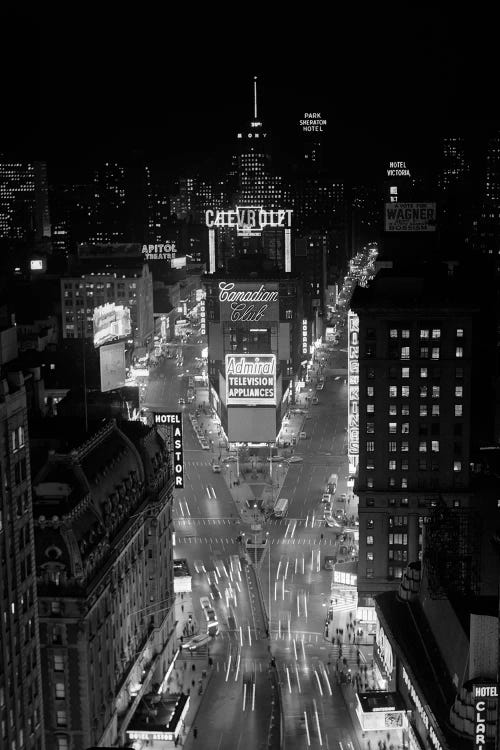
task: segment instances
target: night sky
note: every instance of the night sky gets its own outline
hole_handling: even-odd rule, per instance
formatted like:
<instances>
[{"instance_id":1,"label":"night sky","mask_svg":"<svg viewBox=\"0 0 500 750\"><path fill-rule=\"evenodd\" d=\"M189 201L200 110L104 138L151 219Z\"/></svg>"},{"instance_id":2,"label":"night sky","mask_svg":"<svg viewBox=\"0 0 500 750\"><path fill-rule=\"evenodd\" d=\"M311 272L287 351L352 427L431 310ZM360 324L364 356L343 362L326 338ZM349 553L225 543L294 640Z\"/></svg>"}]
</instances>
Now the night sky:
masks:
<instances>
[{"instance_id":1,"label":"night sky","mask_svg":"<svg viewBox=\"0 0 500 750\"><path fill-rule=\"evenodd\" d=\"M161 17L145 11L95 17L87 14L38 18L21 14L9 16L3 67L10 72L3 85L8 115L3 121L3 152L15 151L62 164L86 160L96 154L111 157L135 148L177 165L197 165L229 143L251 115L253 74L260 76L259 113L273 137L274 145L285 153L292 149L299 134L298 121L306 111L319 111L328 121L328 139L335 171L344 176L368 175L387 159L415 159L423 163L434 158L433 144L437 133L496 122L496 96L489 87L498 67L487 39L488 20L453 17L415 13L411 18L398 11L385 18L378 13L348 18L341 12L330 18L321 14L287 13L271 17L257 6L245 8L246 18L207 5L202 18L194 7L191 16L170 12Z\"/></svg>"}]
</instances>

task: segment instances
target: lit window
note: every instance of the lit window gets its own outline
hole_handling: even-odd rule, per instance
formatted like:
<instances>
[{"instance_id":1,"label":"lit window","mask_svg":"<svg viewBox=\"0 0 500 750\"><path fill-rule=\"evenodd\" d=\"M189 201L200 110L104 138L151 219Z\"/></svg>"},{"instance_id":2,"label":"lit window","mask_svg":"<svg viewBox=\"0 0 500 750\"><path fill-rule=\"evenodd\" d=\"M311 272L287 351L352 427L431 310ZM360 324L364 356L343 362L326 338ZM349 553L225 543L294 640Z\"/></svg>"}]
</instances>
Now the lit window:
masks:
<instances>
[{"instance_id":1,"label":"lit window","mask_svg":"<svg viewBox=\"0 0 500 750\"><path fill-rule=\"evenodd\" d=\"M438 416L440 416L440 406L435 404L433 404L432 407L432 415L433 417Z\"/></svg>"},{"instance_id":2,"label":"lit window","mask_svg":"<svg viewBox=\"0 0 500 750\"><path fill-rule=\"evenodd\" d=\"M456 417L462 417L463 415L463 408L462 404L455 404L454 409L455 418Z\"/></svg>"},{"instance_id":3,"label":"lit window","mask_svg":"<svg viewBox=\"0 0 500 750\"><path fill-rule=\"evenodd\" d=\"M408 452L409 448L409 444L408 441L402 441L401 444L401 451L404 452Z\"/></svg>"},{"instance_id":4,"label":"lit window","mask_svg":"<svg viewBox=\"0 0 500 750\"><path fill-rule=\"evenodd\" d=\"M409 403L407 402L405 402L402 404L401 411L402 416L408 416L409 414Z\"/></svg>"},{"instance_id":5,"label":"lit window","mask_svg":"<svg viewBox=\"0 0 500 750\"><path fill-rule=\"evenodd\" d=\"M410 394L410 387L405 385L401 387L401 396L404 398L408 398Z\"/></svg>"},{"instance_id":6,"label":"lit window","mask_svg":"<svg viewBox=\"0 0 500 750\"><path fill-rule=\"evenodd\" d=\"M420 385L419 388L420 397L423 398L427 397L427 385Z\"/></svg>"},{"instance_id":7,"label":"lit window","mask_svg":"<svg viewBox=\"0 0 500 750\"><path fill-rule=\"evenodd\" d=\"M401 377L404 378L409 378L410 376L410 368L408 367L403 367L401 371Z\"/></svg>"},{"instance_id":8,"label":"lit window","mask_svg":"<svg viewBox=\"0 0 500 750\"><path fill-rule=\"evenodd\" d=\"M438 360L440 357L440 348L438 347L433 347L432 350L431 358L434 360Z\"/></svg>"},{"instance_id":9,"label":"lit window","mask_svg":"<svg viewBox=\"0 0 500 750\"><path fill-rule=\"evenodd\" d=\"M398 392L397 386L391 386L393 385L389 386L389 397L392 398L398 397L397 396L397 390Z\"/></svg>"},{"instance_id":10,"label":"lit window","mask_svg":"<svg viewBox=\"0 0 500 750\"><path fill-rule=\"evenodd\" d=\"M54 671L64 671L64 662L63 655L55 654L54 657Z\"/></svg>"},{"instance_id":11,"label":"lit window","mask_svg":"<svg viewBox=\"0 0 500 750\"><path fill-rule=\"evenodd\" d=\"M432 388L432 398L439 398L440 396L440 386L433 385Z\"/></svg>"},{"instance_id":12,"label":"lit window","mask_svg":"<svg viewBox=\"0 0 500 750\"><path fill-rule=\"evenodd\" d=\"M393 338L397 338L398 336L398 330L396 329L390 329L390 337Z\"/></svg>"},{"instance_id":13,"label":"lit window","mask_svg":"<svg viewBox=\"0 0 500 750\"><path fill-rule=\"evenodd\" d=\"M431 443L431 448L432 452L436 453L439 452L439 441L437 440L432 440Z\"/></svg>"},{"instance_id":14,"label":"lit window","mask_svg":"<svg viewBox=\"0 0 500 750\"><path fill-rule=\"evenodd\" d=\"M455 386L455 397L458 398L462 398L463 396L463 387L461 386Z\"/></svg>"},{"instance_id":15,"label":"lit window","mask_svg":"<svg viewBox=\"0 0 500 750\"><path fill-rule=\"evenodd\" d=\"M457 328L456 331L456 337L459 338L463 338L464 334L464 330L461 328Z\"/></svg>"},{"instance_id":16,"label":"lit window","mask_svg":"<svg viewBox=\"0 0 500 750\"><path fill-rule=\"evenodd\" d=\"M389 433L392 434L396 434L397 430L397 423L393 422L390 422L389 425Z\"/></svg>"},{"instance_id":17,"label":"lit window","mask_svg":"<svg viewBox=\"0 0 500 750\"><path fill-rule=\"evenodd\" d=\"M373 529L374 527L374 520L372 519L368 519L366 522L366 528L369 529Z\"/></svg>"},{"instance_id":18,"label":"lit window","mask_svg":"<svg viewBox=\"0 0 500 750\"><path fill-rule=\"evenodd\" d=\"M56 710L56 722L57 726L63 726L63 727L67 726L67 722L66 711L62 710L58 710L57 712Z\"/></svg>"},{"instance_id":19,"label":"lit window","mask_svg":"<svg viewBox=\"0 0 500 750\"><path fill-rule=\"evenodd\" d=\"M458 379L462 379L463 377L463 368L461 367L457 367L455 370L455 377Z\"/></svg>"},{"instance_id":20,"label":"lit window","mask_svg":"<svg viewBox=\"0 0 500 750\"><path fill-rule=\"evenodd\" d=\"M455 460L453 464L453 468L454 472L460 472L462 469L462 462L459 460Z\"/></svg>"},{"instance_id":21,"label":"lit window","mask_svg":"<svg viewBox=\"0 0 500 750\"><path fill-rule=\"evenodd\" d=\"M373 477L367 477L366 481L367 485L367 488L373 488L374 484L374 480Z\"/></svg>"},{"instance_id":22,"label":"lit window","mask_svg":"<svg viewBox=\"0 0 500 750\"><path fill-rule=\"evenodd\" d=\"M407 477L402 477L401 480L401 488L403 489L407 489L408 485L408 481Z\"/></svg>"},{"instance_id":23,"label":"lit window","mask_svg":"<svg viewBox=\"0 0 500 750\"><path fill-rule=\"evenodd\" d=\"M374 412L374 404L367 404L366 411L367 409L367 413L373 414Z\"/></svg>"},{"instance_id":24,"label":"lit window","mask_svg":"<svg viewBox=\"0 0 500 750\"><path fill-rule=\"evenodd\" d=\"M420 377L423 378L427 378L428 376L428 371L427 367L423 367L425 368L420 368Z\"/></svg>"},{"instance_id":25,"label":"lit window","mask_svg":"<svg viewBox=\"0 0 500 750\"><path fill-rule=\"evenodd\" d=\"M410 359L410 347L408 346L405 346L401 347L401 354L400 358L404 360Z\"/></svg>"},{"instance_id":26,"label":"lit window","mask_svg":"<svg viewBox=\"0 0 500 750\"><path fill-rule=\"evenodd\" d=\"M463 347L461 346L457 346L455 352L455 356L458 358L463 358Z\"/></svg>"},{"instance_id":27,"label":"lit window","mask_svg":"<svg viewBox=\"0 0 500 750\"><path fill-rule=\"evenodd\" d=\"M366 577L369 578L373 578L374 576L374 569L370 567L369 569L367 566L366 571Z\"/></svg>"},{"instance_id":28,"label":"lit window","mask_svg":"<svg viewBox=\"0 0 500 750\"><path fill-rule=\"evenodd\" d=\"M420 338L423 339L428 339L429 337L429 330L427 329L421 329L420 332Z\"/></svg>"},{"instance_id":29,"label":"lit window","mask_svg":"<svg viewBox=\"0 0 500 750\"><path fill-rule=\"evenodd\" d=\"M389 407L389 415L392 416L396 416L397 414L397 405L395 404L390 404Z\"/></svg>"},{"instance_id":30,"label":"lit window","mask_svg":"<svg viewBox=\"0 0 500 750\"><path fill-rule=\"evenodd\" d=\"M439 329L432 329L432 339L440 339L441 335L441 330Z\"/></svg>"},{"instance_id":31,"label":"lit window","mask_svg":"<svg viewBox=\"0 0 500 750\"><path fill-rule=\"evenodd\" d=\"M396 469L396 460L389 460L388 465L389 470L391 471L395 471Z\"/></svg>"},{"instance_id":32,"label":"lit window","mask_svg":"<svg viewBox=\"0 0 500 750\"><path fill-rule=\"evenodd\" d=\"M429 348L427 347L420 347L420 358L423 359L427 359L429 355Z\"/></svg>"},{"instance_id":33,"label":"lit window","mask_svg":"<svg viewBox=\"0 0 500 750\"><path fill-rule=\"evenodd\" d=\"M422 416L427 416L427 405L425 404L420 404L419 409L419 415Z\"/></svg>"},{"instance_id":34,"label":"lit window","mask_svg":"<svg viewBox=\"0 0 500 750\"><path fill-rule=\"evenodd\" d=\"M409 462L407 458L403 458L401 461L401 470L403 471L407 471L409 468Z\"/></svg>"},{"instance_id":35,"label":"lit window","mask_svg":"<svg viewBox=\"0 0 500 750\"><path fill-rule=\"evenodd\" d=\"M57 750L69 750L69 746L68 737L65 735L58 735L57 738Z\"/></svg>"},{"instance_id":36,"label":"lit window","mask_svg":"<svg viewBox=\"0 0 500 750\"><path fill-rule=\"evenodd\" d=\"M427 450L427 446L426 441L420 441L419 444L419 452L426 452Z\"/></svg>"},{"instance_id":37,"label":"lit window","mask_svg":"<svg viewBox=\"0 0 500 750\"><path fill-rule=\"evenodd\" d=\"M366 469L370 471L373 470L374 470L375 466L374 458L367 458L366 465Z\"/></svg>"},{"instance_id":38,"label":"lit window","mask_svg":"<svg viewBox=\"0 0 500 750\"><path fill-rule=\"evenodd\" d=\"M402 435L403 434L409 434L409 424L407 421L406 423L402 423L401 428Z\"/></svg>"},{"instance_id":39,"label":"lit window","mask_svg":"<svg viewBox=\"0 0 500 750\"><path fill-rule=\"evenodd\" d=\"M372 386L368 386L366 390L368 398L369 397L373 397L374 395L374 387Z\"/></svg>"},{"instance_id":40,"label":"lit window","mask_svg":"<svg viewBox=\"0 0 500 750\"><path fill-rule=\"evenodd\" d=\"M63 682L56 682L55 687L55 695L56 699L64 699L65 697L65 686Z\"/></svg>"},{"instance_id":41,"label":"lit window","mask_svg":"<svg viewBox=\"0 0 500 750\"><path fill-rule=\"evenodd\" d=\"M374 441L367 441L366 446L366 451L369 452L374 452L375 450L375 448Z\"/></svg>"},{"instance_id":42,"label":"lit window","mask_svg":"<svg viewBox=\"0 0 500 750\"><path fill-rule=\"evenodd\" d=\"M410 339L410 333L409 329L402 329L401 334L402 338Z\"/></svg>"},{"instance_id":43,"label":"lit window","mask_svg":"<svg viewBox=\"0 0 500 750\"><path fill-rule=\"evenodd\" d=\"M367 535L366 539L366 543L369 547L370 546L374 544L374 537L371 535Z\"/></svg>"},{"instance_id":44,"label":"lit window","mask_svg":"<svg viewBox=\"0 0 500 750\"><path fill-rule=\"evenodd\" d=\"M374 422L367 422L366 425L366 432L370 434L374 433Z\"/></svg>"},{"instance_id":45,"label":"lit window","mask_svg":"<svg viewBox=\"0 0 500 750\"><path fill-rule=\"evenodd\" d=\"M373 561L374 559L374 553L372 552L367 552L366 557L367 561Z\"/></svg>"},{"instance_id":46,"label":"lit window","mask_svg":"<svg viewBox=\"0 0 500 750\"><path fill-rule=\"evenodd\" d=\"M397 445L396 441L389 441L388 446L388 451L391 452L396 452L397 450Z\"/></svg>"}]
</instances>

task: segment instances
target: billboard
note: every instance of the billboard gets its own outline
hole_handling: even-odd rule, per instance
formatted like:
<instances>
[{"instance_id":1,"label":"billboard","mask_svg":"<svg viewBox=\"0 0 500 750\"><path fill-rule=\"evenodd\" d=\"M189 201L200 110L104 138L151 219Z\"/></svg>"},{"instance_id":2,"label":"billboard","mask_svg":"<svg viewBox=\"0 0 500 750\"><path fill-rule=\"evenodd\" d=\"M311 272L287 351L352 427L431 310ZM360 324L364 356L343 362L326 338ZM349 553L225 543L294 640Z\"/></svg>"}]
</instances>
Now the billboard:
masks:
<instances>
[{"instance_id":1,"label":"billboard","mask_svg":"<svg viewBox=\"0 0 500 750\"><path fill-rule=\"evenodd\" d=\"M169 241L170 242L155 244L142 244L142 253L146 261L151 261L165 260L174 261L177 251L175 242Z\"/></svg>"},{"instance_id":2,"label":"billboard","mask_svg":"<svg viewBox=\"0 0 500 750\"><path fill-rule=\"evenodd\" d=\"M276 405L276 354L263 354L259 355L249 354L225 354L226 388L226 405Z\"/></svg>"},{"instance_id":3,"label":"billboard","mask_svg":"<svg viewBox=\"0 0 500 750\"><path fill-rule=\"evenodd\" d=\"M117 305L113 302L94 308L93 317L93 341L96 348L116 338L122 338L131 334L131 328L130 309L122 305Z\"/></svg>"},{"instance_id":4,"label":"billboard","mask_svg":"<svg viewBox=\"0 0 500 750\"><path fill-rule=\"evenodd\" d=\"M482 682L473 685L474 713L474 748L481 748L494 747L494 743L496 724L496 703L498 699L498 685L494 682Z\"/></svg>"},{"instance_id":5,"label":"billboard","mask_svg":"<svg viewBox=\"0 0 500 750\"><path fill-rule=\"evenodd\" d=\"M230 407L228 410L228 441L233 442L275 442L277 431L276 424L276 410L272 407L256 407L252 408L244 407Z\"/></svg>"},{"instance_id":6,"label":"billboard","mask_svg":"<svg viewBox=\"0 0 500 750\"><path fill-rule=\"evenodd\" d=\"M260 236L265 228L276 228L291 229L291 221L292 209L266 210L261 206L236 206L235 209L225 211L223 210L205 210L205 220L206 226L210 229L218 227L233 227L237 229L237 235L247 237L256 236Z\"/></svg>"},{"instance_id":7,"label":"billboard","mask_svg":"<svg viewBox=\"0 0 500 750\"><path fill-rule=\"evenodd\" d=\"M110 344L100 347L99 353L100 359L101 392L107 392L124 386L126 381L125 352L125 345L123 341L118 343Z\"/></svg>"},{"instance_id":8,"label":"billboard","mask_svg":"<svg viewBox=\"0 0 500 750\"><path fill-rule=\"evenodd\" d=\"M357 466L359 454L359 319L357 315L349 310L348 317L348 443L349 471L353 474Z\"/></svg>"},{"instance_id":9,"label":"billboard","mask_svg":"<svg viewBox=\"0 0 500 750\"><path fill-rule=\"evenodd\" d=\"M436 229L436 203L396 203L385 203L385 220L384 227L386 232L434 232Z\"/></svg>"},{"instance_id":10,"label":"billboard","mask_svg":"<svg viewBox=\"0 0 500 750\"><path fill-rule=\"evenodd\" d=\"M219 282L220 321L244 321L248 322L271 321L279 321L279 292L277 283L259 284L249 283Z\"/></svg>"},{"instance_id":11,"label":"billboard","mask_svg":"<svg viewBox=\"0 0 500 750\"><path fill-rule=\"evenodd\" d=\"M310 113L306 112L303 118L299 122L303 132L323 132L324 127L326 130L327 120L323 118L320 112L314 112Z\"/></svg>"},{"instance_id":12,"label":"billboard","mask_svg":"<svg viewBox=\"0 0 500 750\"><path fill-rule=\"evenodd\" d=\"M174 484L174 488L183 488L183 444L182 421L182 413L176 412L174 413L154 413L154 424L158 425L171 427L171 440L169 448L170 448L173 458Z\"/></svg>"}]
</instances>

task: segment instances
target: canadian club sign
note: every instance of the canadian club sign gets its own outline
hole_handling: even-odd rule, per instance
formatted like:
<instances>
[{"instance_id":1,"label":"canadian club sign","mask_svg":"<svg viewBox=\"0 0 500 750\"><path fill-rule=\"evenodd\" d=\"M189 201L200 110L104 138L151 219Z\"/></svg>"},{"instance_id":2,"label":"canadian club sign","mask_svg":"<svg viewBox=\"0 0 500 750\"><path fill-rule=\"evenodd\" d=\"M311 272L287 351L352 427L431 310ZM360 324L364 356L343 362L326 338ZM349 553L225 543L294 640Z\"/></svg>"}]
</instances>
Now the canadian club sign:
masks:
<instances>
[{"instance_id":1,"label":"canadian club sign","mask_svg":"<svg viewBox=\"0 0 500 750\"><path fill-rule=\"evenodd\" d=\"M183 446L182 423L182 415L179 411L175 413L154 413L154 424L169 427L169 449L173 457L174 483L175 488L183 488Z\"/></svg>"},{"instance_id":2,"label":"canadian club sign","mask_svg":"<svg viewBox=\"0 0 500 750\"><path fill-rule=\"evenodd\" d=\"M276 405L276 356L272 354L251 355L247 354L227 354L225 360L226 368L227 406L236 405Z\"/></svg>"},{"instance_id":3,"label":"canadian club sign","mask_svg":"<svg viewBox=\"0 0 500 750\"><path fill-rule=\"evenodd\" d=\"M220 321L227 320L253 322L279 320L279 294L277 285L261 285L257 287L253 284L243 283L237 285L232 282L219 282Z\"/></svg>"}]
</instances>

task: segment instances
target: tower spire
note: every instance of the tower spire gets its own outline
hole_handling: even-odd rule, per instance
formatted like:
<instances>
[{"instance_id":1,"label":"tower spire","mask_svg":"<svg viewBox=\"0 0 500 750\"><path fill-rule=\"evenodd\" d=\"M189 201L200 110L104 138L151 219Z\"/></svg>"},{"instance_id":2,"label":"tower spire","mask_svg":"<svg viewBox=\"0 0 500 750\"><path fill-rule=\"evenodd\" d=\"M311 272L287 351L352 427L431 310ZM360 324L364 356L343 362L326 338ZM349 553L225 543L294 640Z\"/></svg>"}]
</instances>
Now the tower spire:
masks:
<instances>
[{"instance_id":1,"label":"tower spire","mask_svg":"<svg viewBox=\"0 0 500 750\"><path fill-rule=\"evenodd\" d=\"M257 78L258 77L254 76L254 119L257 120Z\"/></svg>"}]
</instances>

